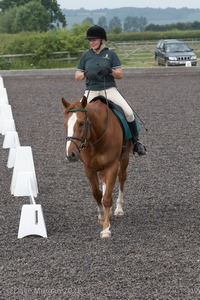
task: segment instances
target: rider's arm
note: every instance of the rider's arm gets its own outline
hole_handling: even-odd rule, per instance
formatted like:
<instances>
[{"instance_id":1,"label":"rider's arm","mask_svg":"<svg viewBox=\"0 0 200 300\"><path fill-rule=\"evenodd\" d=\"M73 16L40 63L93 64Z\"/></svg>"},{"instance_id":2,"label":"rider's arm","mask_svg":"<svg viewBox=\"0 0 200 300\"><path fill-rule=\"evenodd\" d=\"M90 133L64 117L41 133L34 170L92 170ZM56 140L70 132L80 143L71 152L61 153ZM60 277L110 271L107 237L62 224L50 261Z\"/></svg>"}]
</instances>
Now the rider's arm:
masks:
<instances>
[{"instance_id":1,"label":"rider's arm","mask_svg":"<svg viewBox=\"0 0 200 300\"><path fill-rule=\"evenodd\" d=\"M75 73L75 79L79 81L84 79L85 77L84 72L79 70L78 69Z\"/></svg>"},{"instance_id":2,"label":"rider's arm","mask_svg":"<svg viewBox=\"0 0 200 300\"><path fill-rule=\"evenodd\" d=\"M121 68L116 68L112 69L112 76L116 79L122 79L123 77L123 73Z\"/></svg>"}]
</instances>

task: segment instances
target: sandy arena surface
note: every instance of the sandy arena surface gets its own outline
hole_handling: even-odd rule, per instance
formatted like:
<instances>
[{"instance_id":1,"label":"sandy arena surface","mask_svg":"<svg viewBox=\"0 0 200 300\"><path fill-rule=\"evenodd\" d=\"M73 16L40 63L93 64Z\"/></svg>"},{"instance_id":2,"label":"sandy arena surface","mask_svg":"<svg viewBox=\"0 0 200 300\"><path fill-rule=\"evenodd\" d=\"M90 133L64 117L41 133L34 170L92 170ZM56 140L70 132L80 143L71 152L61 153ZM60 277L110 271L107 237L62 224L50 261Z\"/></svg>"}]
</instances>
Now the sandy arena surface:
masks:
<instances>
[{"instance_id":1,"label":"sandy arena surface","mask_svg":"<svg viewBox=\"0 0 200 300\"><path fill-rule=\"evenodd\" d=\"M98 224L96 204L92 197L91 190L80 163L65 164L65 136L63 110L60 97L68 99L80 99L84 91L84 83L74 81L74 70L0 72L6 88L21 146L32 146L35 169L39 190L35 203L42 204L48 237L30 236L19 240L17 236L22 205L29 203L28 197L15 197L9 193L13 169L7 169L8 149L0 148L0 246L1 251L0 300L108 300L200 300L200 192L200 68L180 68L161 68L125 70L124 79L118 83L118 87L127 100L132 104L145 123L148 131L142 125L141 139L148 148L148 154L144 157L135 157L131 154L125 193L125 215L121 217L112 217L111 224L112 238L100 240L100 228ZM116 200L118 191L117 184L113 194ZM0 142L2 146L4 137L0 135Z\"/></svg>"}]
</instances>

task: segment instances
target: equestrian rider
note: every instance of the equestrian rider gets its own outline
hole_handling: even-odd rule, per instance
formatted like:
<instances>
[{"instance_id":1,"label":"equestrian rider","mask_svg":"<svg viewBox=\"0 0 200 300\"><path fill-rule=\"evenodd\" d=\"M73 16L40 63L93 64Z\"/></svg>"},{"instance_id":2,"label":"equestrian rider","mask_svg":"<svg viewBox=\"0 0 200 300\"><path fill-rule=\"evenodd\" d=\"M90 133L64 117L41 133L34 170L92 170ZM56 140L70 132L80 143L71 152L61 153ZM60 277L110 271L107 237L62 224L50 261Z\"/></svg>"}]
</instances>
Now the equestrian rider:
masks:
<instances>
[{"instance_id":1,"label":"equestrian rider","mask_svg":"<svg viewBox=\"0 0 200 300\"><path fill-rule=\"evenodd\" d=\"M104 96L108 99L120 106L123 110L127 120L130 130L132 134L133 148L133 153L137 152L139 156L140 155L146 155L146 148L139 140L139 135L135 118L132 108L130 106L120 93L116 86L115 79L122 79L123 75L120 60L115 52L107 48L105 44L107 39L106 31L101 27L97 25L94 25L87 30L87 34L86 38L89 42L91 49L83 53L78 64L75 74L75 79L79 81L86 79L86 88L85 95L89 103L95 96Z\"/></svg>"}]
</instances>

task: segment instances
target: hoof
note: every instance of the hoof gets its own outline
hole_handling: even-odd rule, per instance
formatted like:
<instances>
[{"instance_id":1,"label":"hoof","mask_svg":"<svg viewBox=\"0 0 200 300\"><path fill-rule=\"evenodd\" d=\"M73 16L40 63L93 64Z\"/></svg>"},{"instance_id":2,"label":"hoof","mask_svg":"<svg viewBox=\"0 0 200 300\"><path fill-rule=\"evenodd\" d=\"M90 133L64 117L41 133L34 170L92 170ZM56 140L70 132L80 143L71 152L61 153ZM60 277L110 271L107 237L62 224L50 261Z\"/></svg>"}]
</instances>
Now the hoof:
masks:
<instances>
[{"instance_id":1,"label":"hoof","mask_svg":"<svg viewBox=\"0 0 200 300\"><path fill-rule=\"evenodd\" d=\"M105 232L107 233L102 232L101 231L100 236L102 239L105 238L110 238L111 236L111 232Z\"/></svg>"},{"instance_id":2,"label":"hoof","mask_svg":"<svg viewBox=\"0 0 200 300\"><path fill-rule=\"evenodd\" d=\"M107 228L102 231L101 230L100 237L103 238L110 238L111 237L111 233L109 229L111 227L109 227Z\"/></svg>"},{"instance_id":3,"label":"hoof","mask_svg":"<svg viewBox=\"0 0 200 300\"><path fill-rule=\"evenodd\" d=\"M115 210L114 215L117 216L123 216L124 215L124 211L122 210Z\"/></svg>"}]
</instances>

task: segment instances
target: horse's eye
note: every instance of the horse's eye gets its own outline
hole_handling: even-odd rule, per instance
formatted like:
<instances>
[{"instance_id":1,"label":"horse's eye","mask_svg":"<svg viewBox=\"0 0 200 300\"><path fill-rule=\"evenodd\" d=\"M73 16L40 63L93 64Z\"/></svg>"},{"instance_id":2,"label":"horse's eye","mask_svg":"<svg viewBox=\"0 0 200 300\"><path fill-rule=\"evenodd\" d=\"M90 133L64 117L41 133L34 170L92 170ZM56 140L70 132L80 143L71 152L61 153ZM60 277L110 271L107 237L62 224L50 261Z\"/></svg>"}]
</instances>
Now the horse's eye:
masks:
<instances>
[{"instance_id":1,"label":"horse's eye","mask_svg":"<svg viewBox=\"0 0 200 300\"><path fill-rule=\"evenodd\" d=\"M79 128L82 128L84 126L84 122L80 122L79 124Z\"/></svg>"}]
</instances>

